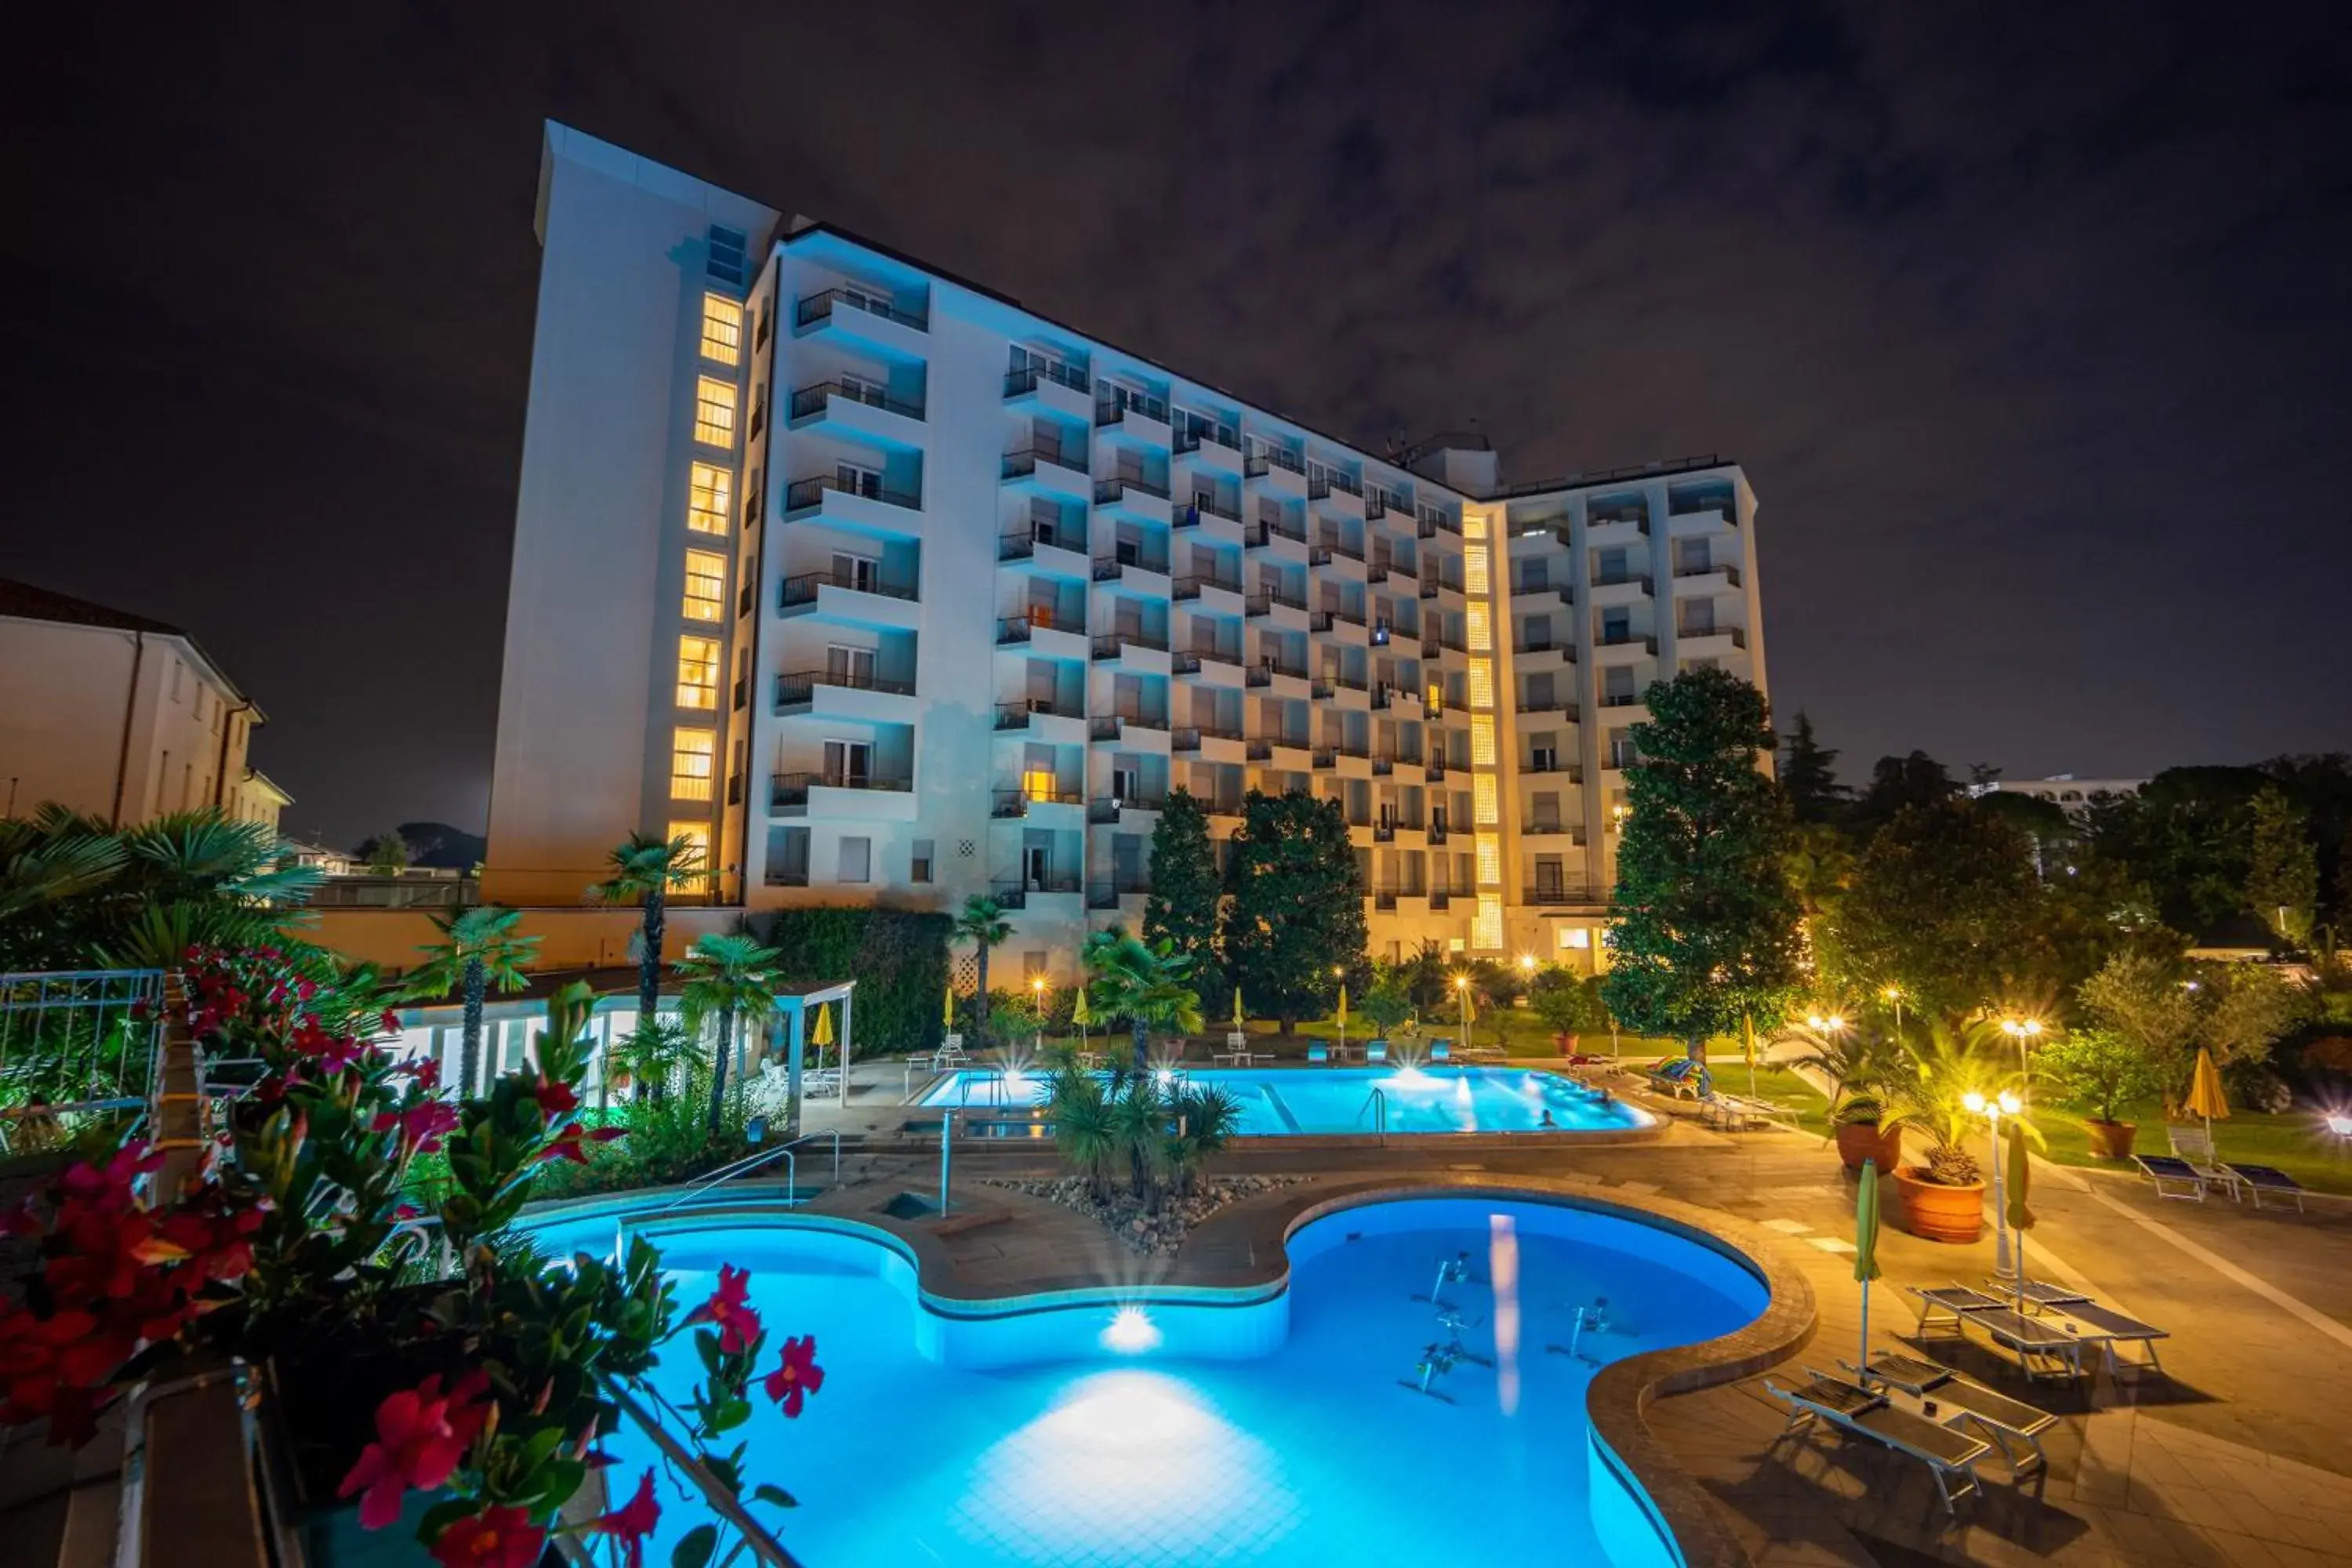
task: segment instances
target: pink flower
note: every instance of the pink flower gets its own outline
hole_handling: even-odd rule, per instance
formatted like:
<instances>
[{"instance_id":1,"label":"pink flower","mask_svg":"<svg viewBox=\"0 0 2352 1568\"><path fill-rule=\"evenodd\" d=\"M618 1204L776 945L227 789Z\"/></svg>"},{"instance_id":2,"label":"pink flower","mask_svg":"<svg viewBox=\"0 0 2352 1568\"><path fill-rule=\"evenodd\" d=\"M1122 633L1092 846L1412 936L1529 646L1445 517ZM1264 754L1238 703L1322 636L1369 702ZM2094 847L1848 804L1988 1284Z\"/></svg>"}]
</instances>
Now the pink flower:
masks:
<instances>
[{"instance_id":1,"label":"pink flower","mask_svg":"<svg viewBox=\"0 0 2352 1568\"><path fill-rule=\"evenodd\" d=\"M582 1140L598 1142L611 1142L625 1135L625 1128L611 1126L584 1130L576 1123L567 1127L546 1145L538 1157L542 1161L562 1159L585 1165L588 1160Z\"/></svg>"},{"instance_id":2,"label":"pink flower","mask_svg":"<svg viewBox=\"0 0 2352 1568\"><path fill-rule=\"evenodd\" d=\"M577 1109L579 1102L576 1095L566 1082L541 1078L534 1084L533 1094L544 1116L551 1118Z\"/></svg>"},{"instance_id":3,"label":"pink flower","mask_svg":"<svg viewBox=\"0 0 2352 1568\"><path fill-rule=\"evenodd\" d=\"M546 1531L521 1508L495 1505L479 1514L461 1519L445 1528L431 1545L431 1555L446 1568L534 1568L545 1546Z\"/></svg>"},{"instance_id":4,"label":"pink flower","mask_svg":"<svg viewBox=\"0 0 2352 1568\"><path fill-rule=\"evenodd\" d=\"M643 1568L643 1539L653 1531L662 1512L655 1496L655 1472L649 1468L644 1474L637 1490L624 1506L591 1521L583 1528L585 1533L610 1533L621 1544L627 1568Z\"/></svg>"},{"instance_id":5,"label":"pink flower","mask_svg":"<svg viewBox=\"0 0 2352 1568\"><path fill-rule=\"evenodd\" d=\"M824 1380L824 1369L814 1363L815 1340L814 1335L785 1340L778 1367L761 1381L768 1398L781 1406L786 1418L794 1418L801 1415L805 1397L820 1391Z\"/></svg>"},{"instance_id":6,"label":"pink flower","mask_svg":"<svg viewBox=\"0 0 2352 1568\"><path fill-rule=\"evenodd\" d=\"M433 1489L446 1483L488 1418L490 1406L478 1398L487 1390L488 1376L476 1370L466 1373L446 1396L441 1391L439 1374L429 1376L415 1389L394 1393L380 1404L375 1417L379 1441L368 1445L338 1489L339 1498L363 1492L359 1520L365 1530L381 1529L397 1520L406 1489Z\"/></svg>"},{"instance_id":7,"label":"pink flower","mask_svg":"<svg viewBox=\"0 0 2352 1568\"><path fill-rule=\"evenodd\" d=\"M456 1130L460 1120L456 1107L438 1100L425 1100L403 1110L380 1112L372 1124L373 1131L381 1132L399 1126L403 1146L412 1152L432 1152L439 1148L446 1134Z\"/></svg>"},{"instance_id":8,"label":"pink flower","mask_svg":"<svg viewBox=\"0 0 2352 1568\"><path fill-rule=\"evenodd\" d=\"M761 1335L761 1326L757 1311L748 1305L748 1271L730 1265L721 1265L719 1289L684 1321L688 1325L708 1322L719 1327L721 1352L733 1354L747 1350Z\"/></svg>"}]
</instances>

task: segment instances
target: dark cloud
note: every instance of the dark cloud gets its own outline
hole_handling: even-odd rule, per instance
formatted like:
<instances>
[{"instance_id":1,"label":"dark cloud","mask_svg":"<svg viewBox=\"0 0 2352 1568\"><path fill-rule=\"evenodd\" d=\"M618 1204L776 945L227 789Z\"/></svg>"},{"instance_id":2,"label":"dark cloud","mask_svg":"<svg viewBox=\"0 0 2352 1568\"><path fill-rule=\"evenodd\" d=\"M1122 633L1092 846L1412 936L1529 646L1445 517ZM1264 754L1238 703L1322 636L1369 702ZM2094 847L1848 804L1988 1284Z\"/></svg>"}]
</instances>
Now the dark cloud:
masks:
<instances>
[{"instance_id":1,"label":"dark cloud","mask_svg":"<svg viewBox=\"0 0 2352 1568\"><path fill-rule=\"evenodd\" d=\"M1738 456L1757 485L1773 687L1859 759L1914 746L2028 771L2123 772L2352 743L2340 679L2352 324L2352 53L2331 11L2234 7L1430 5L1365 4L1190 6L460 6L48 13L7 62L6 463L10 512L0 569L193 625L271 710L259 759L302 797L292 821L340 839L418 816L482 819L537 264L530 224L541 116L551 115L787 209L832 217L1320 426L1363 440L1478 420L1521 478L1702 450Z\"/></svg>"}]
</instances>

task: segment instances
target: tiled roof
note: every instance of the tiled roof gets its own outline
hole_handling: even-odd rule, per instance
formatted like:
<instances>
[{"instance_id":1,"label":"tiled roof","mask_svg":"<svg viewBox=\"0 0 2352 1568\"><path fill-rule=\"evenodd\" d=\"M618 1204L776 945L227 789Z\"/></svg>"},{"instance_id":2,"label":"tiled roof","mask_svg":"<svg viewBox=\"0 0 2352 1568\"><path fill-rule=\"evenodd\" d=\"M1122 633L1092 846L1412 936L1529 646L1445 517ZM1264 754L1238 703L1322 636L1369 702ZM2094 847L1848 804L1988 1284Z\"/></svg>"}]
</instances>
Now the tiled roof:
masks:
<instances>
[{"instance_id":1,"label":"tiled roof","mask_svg":"<svg viewBox=\"0 0 2352 1568\"><path fill-rule=\"evenodd\" d=\"M0 616L164 635L187 636L182 628L163 622L121 611L13 579L0 578Z\"/></svg>"}]
</instances>

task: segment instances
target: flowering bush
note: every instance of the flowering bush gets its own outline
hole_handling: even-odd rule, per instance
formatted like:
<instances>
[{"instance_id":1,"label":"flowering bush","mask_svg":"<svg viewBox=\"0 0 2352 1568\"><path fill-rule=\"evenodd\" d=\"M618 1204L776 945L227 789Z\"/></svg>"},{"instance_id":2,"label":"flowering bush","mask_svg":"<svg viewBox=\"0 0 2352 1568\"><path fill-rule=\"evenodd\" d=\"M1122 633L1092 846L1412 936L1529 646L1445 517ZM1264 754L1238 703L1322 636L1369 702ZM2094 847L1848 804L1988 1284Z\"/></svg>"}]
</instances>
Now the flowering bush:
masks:
<instances>
[{"instance_id":1,"label":"flowering bush","mask_svg":"<svg viewBox=\"0 0 2352 1568\"><path fill-rule=\"evenodd\" d=\"M357 1499L363 1528L389 1526L412 1491L445 1495L424 1514L417 1535L441 1563L530 1565L558 1530L635 1568L660 1511L651 1470L622 1506L574 1523L562 1511L607 1460L596 1445L622 1415L616 1388L643 1391L666 1343L690 1331L704 1368L685 1436L709 1481L742 1498L742 1449L712 1447L749 1419L753 1380L792 1417L824 1382L812 1340L793 1339L764 1378L755 1369L766 1339L741 1269L727 1268L709 1300L680 1318L653 1247L637 1238L620 1258L550 1260L505 1237L550 1162L584 1160L587 1144L619 1134L578 1121L586 1056L573 1023L540 1035L530 1067L500 1077L480 1099L444 1099L432 1063L399 1063L372 1039L392 1026L371 974L344 973L316 950L263 948L188 954L188 1027L212 1059L255 1068L198 1180L176 1194L147 1191L161 1158L138 1141L93 1150L12 1223L42 1237L43 1264L20 1306L0 1306L0 1423L46 1417L52 1443L85 1442L106 1403L166 1357L203 1346L295 1373L285 1384L320 1385L318 1426L372 1413L371 1425L344 1441L320 1490ZM426 1155L446 1164L446 1189L430 1213L404 1201L413 1166ZM709 1562L718 1527L704 1525L679 1545L679 1562ZM577 995L560 998L550 1017L583 1017ZM750 1500L790 1506L780 1488L758 1486Z\"/></svg>"}]
</instances>

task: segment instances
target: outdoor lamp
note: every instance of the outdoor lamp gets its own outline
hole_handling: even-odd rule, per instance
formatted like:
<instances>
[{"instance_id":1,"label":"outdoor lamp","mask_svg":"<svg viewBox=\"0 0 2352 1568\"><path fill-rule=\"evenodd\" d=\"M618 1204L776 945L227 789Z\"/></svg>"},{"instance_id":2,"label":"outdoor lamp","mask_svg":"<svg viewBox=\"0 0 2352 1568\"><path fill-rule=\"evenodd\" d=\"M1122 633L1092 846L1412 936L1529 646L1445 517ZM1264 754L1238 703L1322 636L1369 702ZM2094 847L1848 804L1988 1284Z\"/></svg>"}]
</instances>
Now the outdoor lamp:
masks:
<instances>
[{"instance_id":1,"label":"outdoor lamp","mask_svg":"<svg viewBox=\"0 0 2352 1568\"><path fill-rule=\"evenodd\" d=\"M1470 983L1468 975L1457 974L1454 978L1454 983L1457 990L1466 990Z\"/></svg>"},{"instance_id":2,"label":"outdoor lamp","mask_svg":"<svg viewBox=\"0 0 2352 1568\"><path fill-rule=\"evenodd\" d=\"M1524 973L1532 973L1537 965L1537 958L1530 952L1526 952L1519 955L1518 963Z\"/></svg>"},{"instance_id":3,"label":"outdoor lamp","mask_svg":"<svg viewBox=\"0 0 2352 1568\"><path fill-rule=\"evenodd\" d=\"M2341 1112L2329 1112L2324 1116L2325 1126L2331 1134L2352 1140L2352 1114Z\"/></svg>"},{"instance_id":4,"label":"outdoor lamp","mask_svg":"<svg viewBox=\"0 0 2352 1568\"><path fill-rule=\"evenodd\" d=\"M1963 1105L1971 1114L1981 1114L1985 1112L1988 1102L1980 1091L1969 1090L1963 1095Z\"/></svg>"}]
</instances>

